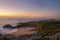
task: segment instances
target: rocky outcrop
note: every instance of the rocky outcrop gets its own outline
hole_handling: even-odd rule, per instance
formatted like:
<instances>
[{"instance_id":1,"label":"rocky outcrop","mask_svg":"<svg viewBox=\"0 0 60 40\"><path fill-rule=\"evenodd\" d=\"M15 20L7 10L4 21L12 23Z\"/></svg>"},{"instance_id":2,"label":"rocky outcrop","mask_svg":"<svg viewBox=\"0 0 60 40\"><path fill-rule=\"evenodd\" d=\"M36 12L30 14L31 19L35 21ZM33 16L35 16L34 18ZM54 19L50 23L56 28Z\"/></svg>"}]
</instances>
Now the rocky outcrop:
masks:
<instances>
[{"instance_id":1,"label":"rocky outcrop","mask_svg":"<svg viewBox=\"0 0 60 40\"><path fill-rule=\"evenodd\" d=\"M2 27L4 28L14 28L9 24L7 24Z\"/></svg>"}]
</instances>

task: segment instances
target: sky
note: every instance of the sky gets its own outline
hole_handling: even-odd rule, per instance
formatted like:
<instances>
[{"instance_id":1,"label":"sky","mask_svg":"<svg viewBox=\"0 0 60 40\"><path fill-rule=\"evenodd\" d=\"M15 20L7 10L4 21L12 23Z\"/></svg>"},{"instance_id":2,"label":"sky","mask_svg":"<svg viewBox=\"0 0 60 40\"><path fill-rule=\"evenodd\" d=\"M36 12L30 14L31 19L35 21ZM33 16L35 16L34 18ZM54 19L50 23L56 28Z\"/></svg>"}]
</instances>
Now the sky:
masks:
<instances>
[{"instance_id":1,"label":"sky","mask_svg":"<svg viewBox=\"0 0 60 40\"><path fill-rule=\"evenodd\" d=\"M0 0L0 18L59 18L60 16L60 0Z\"/></svg>"}]
</instances>

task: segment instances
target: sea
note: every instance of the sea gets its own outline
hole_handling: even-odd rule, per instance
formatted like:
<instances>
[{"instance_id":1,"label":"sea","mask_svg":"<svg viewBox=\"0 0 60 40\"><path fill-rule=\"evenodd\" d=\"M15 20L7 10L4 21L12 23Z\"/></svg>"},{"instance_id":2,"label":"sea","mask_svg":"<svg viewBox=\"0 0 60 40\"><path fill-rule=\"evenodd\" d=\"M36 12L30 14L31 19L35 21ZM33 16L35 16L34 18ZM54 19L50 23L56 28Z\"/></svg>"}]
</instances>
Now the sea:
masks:
<instances>
[{"instance_id":1,"label":"sea","mask_svg":"<svg viewBox=\"0 0 60 40\"><path fill-rule=\"evenodd\" d=\"M41 19L37 18L0 18L0 30L2 30L4 25L9 24L13 26L16 26L18 22L19 23L22 23L32 21L39 21Z\"/></svg>"},{"instance_id":2,"label":"sea","mask_svg":"<svg viewBox=\"0 0 60 40\"><path fill-rule=\"evenodd\" d=\"M31 21L39 21L41 19L35 18L0 18L0 34L11 33L17 31L17 29L7 29L5 28L4 30L3 26L7 24L9 24L13 26L16 26L18 22L19 23L23 23Z\"/></svg>"}]
</instances>

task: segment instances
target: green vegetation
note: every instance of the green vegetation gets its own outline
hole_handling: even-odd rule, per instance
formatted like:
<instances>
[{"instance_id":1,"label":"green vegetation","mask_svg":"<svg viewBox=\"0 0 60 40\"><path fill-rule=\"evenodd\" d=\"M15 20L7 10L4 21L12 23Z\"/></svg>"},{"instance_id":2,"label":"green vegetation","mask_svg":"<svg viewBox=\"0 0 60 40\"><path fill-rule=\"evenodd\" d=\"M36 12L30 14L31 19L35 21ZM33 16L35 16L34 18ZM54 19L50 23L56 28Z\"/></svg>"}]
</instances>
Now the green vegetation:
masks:
<instances>
[{"instance_id":1,"label":"green vegetation","mask_svg":"<svg viewBox=\"0 0 60 40\"><path fill-rule=\"evenodd\" d=\"M41 38L41 40L46 40L44 39L48 40L47 39L43 37L45 36L48 36L49 32L51 35L53 33L60 32L60 21L56 20L47 20L43 21L39 21L37 24L36 28L40 34Z\"/></svg>"},{"instance_id":2,"label":"green vegetation","mask_svg":"<svg viewBox=\"0 0 60 40\"><path fill-rule=\"evenodd\" d=\"M39 21L37 26L39 29L38 28L39 32L41 30L45 32L49 32L52 31L52 32L56 31L60 31L60 21L52 21L48 20L50 21Z\"/></svg>"}]
</instances>

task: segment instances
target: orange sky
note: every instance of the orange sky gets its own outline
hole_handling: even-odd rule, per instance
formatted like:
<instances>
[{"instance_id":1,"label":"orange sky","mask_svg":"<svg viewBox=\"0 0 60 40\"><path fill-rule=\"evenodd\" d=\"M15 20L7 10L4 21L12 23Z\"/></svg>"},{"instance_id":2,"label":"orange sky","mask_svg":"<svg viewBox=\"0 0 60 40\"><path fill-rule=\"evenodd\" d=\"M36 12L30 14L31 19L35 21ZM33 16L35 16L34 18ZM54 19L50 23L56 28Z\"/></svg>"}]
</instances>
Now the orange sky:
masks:
<instances>
[{"instance_id":1,"label":"orange sky","mask_svg":"<svg viewBox=\"0 0 60 40\"><path fill-rule=\"evenodd\" d=\"M9 14L5 13L7 14L0 14L0 18L43 18L50 17L51 16L52 18L52 15L49 16L49 14Z\"/></svg>"},{"instance_id":2,"label":"orange sky","mask_svg":"<svg viewBox=\"0 0 60 40\"><path fill-rule=\"evenodd\" d=\"M16 11L12 12L11 10L0 10L0 18L35 18L40 16L40 14L36 14L32 12L21 11L17 12L19 11L15 12Z\"/></svg>"},{"instance_id":3,"label":"orange sky","mask_svg":"<svg viewBox=\"0 0 60 40\"><path fill-rule=\"evenodd\" d=\"M24 10L19 10L21 11L16 10L12 11L14 10L10 10L6 8L1 8L0 11L0 18L50 18L54 16L52 15L56 15L54 11L50 11L44 12L43 11L37 12L31 12L27 10L28 11Z\"/></svg>"},{"instance_id":4,"label":"orange sky","mask_svg":"<svg viewBox=\"0 0 60 40\"><path fill-rule=\"evenodd\" d=\"M51 17L56 14L53 14L52 15L50 13L54 13L54 12L28 12L28 11L20 11L19 12L18 11L16 12L14 11L14 12L8 10L0 10L0 18L46 18L46 17ZM49 14L48 14L49 13Z\"/></svg>"},{"instance_id":5,"label":"orange sky","mask_svg":"<svg viewBox=\"0 0 60 40\"><path fill-rule=\"evenodd\" d=\"M45 15L40 14L42 15L36 14L0 14L0 18L35 18L44 17Z\"/></svg>"},{"instance_id":6,"label":"orange sky","mask_svg":"<svg viewBox=\"0 0 60 40\"><path fill-rule=\"evenodd\" d=\"M57 3L60 3L60 2L56 1L58 0L54 1L50 0L51 1L46 0L48 1L43 0L45 1L41 0L40 1L39 3L39 0L38 1L36 0L27 0L29 1L25 0L0 0L0 18L54 18L59 17L60 12L58 12L59 10L58 11L59 7L58 9L59 4ZM36 3L37 3L37 4L36 5ZM40 4L40 5L39 6L39 4Z\"/></svg>"}]
</instances>

